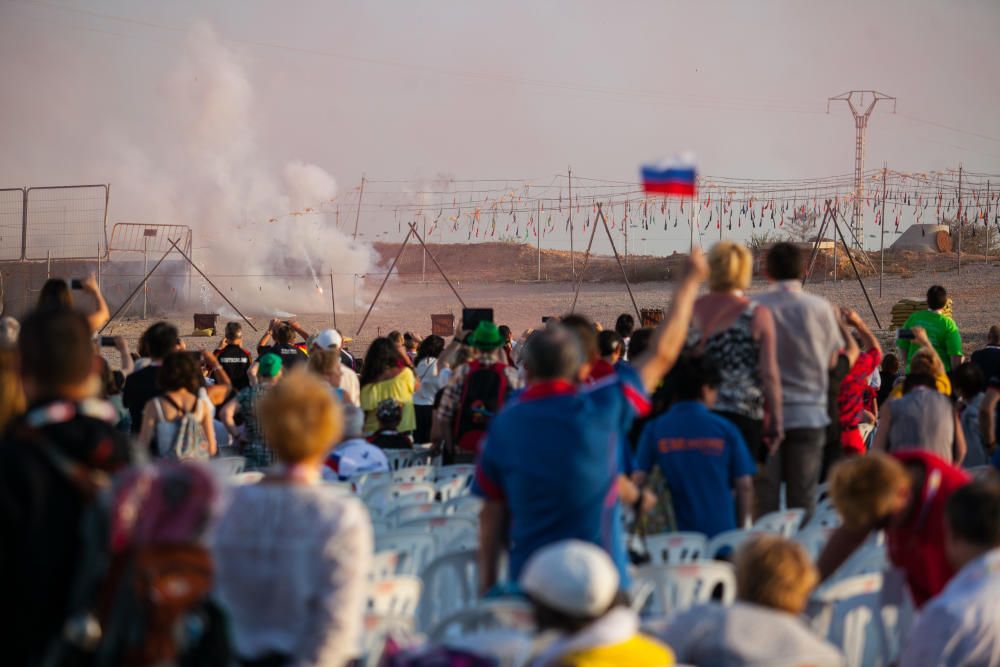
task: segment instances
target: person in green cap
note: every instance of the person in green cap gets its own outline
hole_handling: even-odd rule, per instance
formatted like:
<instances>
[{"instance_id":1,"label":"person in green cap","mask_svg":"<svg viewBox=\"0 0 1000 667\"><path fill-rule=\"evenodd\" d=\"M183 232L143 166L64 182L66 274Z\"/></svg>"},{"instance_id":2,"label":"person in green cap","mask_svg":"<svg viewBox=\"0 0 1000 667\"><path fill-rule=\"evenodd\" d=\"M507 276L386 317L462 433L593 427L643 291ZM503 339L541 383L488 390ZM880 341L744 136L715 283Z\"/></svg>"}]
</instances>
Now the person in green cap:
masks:
<instances>
[{"instance_id":1,"label":"person in green cap","mask_svg":"<svg viewBox=\"0 0 1000 667\"><path fill-rule=\"evenodd\" d=\"M497 326L493 322L481 321L468 339L468 343L472 350L472 355L468 362L455 369L450 382L444 391L437 411L438 431L444 435L444 455L454 463L470 463L474 461L491 420L513 391L521 388L523 383L517 368L506 364L501 353L505 340Z\"/></svg>"},{"instance_id":2,"label":"person in green cap","mask_svg":"<svg viewBox=\"0 0 1000 667\"><path fill-rule=\"evenodd\" d=\"M256 372L257 382L243 389L220 409L220 418L237 443L241 443L241 453L246 459L246 469L250 470L266 468L274 463L274 455L265 440L258 416L258 406L261 399L281 378L283 371L282 359L277 354L267 353L261 356L250 372L251 376ZM244 420L242 430L235 425L235 415L238 411Z\"/></svg>"}]
</instances>

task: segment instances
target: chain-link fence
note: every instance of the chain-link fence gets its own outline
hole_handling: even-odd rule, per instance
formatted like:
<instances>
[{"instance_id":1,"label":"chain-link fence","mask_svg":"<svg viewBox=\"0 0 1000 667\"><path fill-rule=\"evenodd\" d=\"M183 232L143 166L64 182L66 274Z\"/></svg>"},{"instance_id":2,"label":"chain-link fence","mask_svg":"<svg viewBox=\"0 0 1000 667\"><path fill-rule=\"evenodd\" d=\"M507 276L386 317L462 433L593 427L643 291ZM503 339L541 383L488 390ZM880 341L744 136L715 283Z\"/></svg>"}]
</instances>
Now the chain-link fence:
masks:
<instances>
[{"instance_id":1,"label":"chain-link fence","mask_svg":"<svg viewBox=\"0 0 1000 667\"><path fill-rule=\"evenodd\" d=\"M23 253L23 243L25 190L20 188L0 189L0 261L21 260Z\"/></svg>"},{"instance_id":2,"label":"chain-link fence","mask_svg":"<svg viewBox=\"0 0 1000 667\"><path fill-rule=\"evenodd\" d=\"M23 258L29 260L94 258L106 256L108 248L106 230L109 190L107 185L84 185L76 186L33 187L26 190L25 203L26 207Z\"/></svg>"}]
</instances>

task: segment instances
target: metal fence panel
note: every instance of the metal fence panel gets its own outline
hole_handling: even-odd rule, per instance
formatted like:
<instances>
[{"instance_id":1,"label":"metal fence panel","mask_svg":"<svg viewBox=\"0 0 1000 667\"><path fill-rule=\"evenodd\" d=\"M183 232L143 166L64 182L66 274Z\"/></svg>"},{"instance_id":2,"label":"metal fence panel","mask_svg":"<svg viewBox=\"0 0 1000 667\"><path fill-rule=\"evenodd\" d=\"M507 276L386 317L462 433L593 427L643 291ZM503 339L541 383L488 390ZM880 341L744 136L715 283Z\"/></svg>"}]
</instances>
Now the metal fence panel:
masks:
<instances>
[{"instance_id":1,"label":"metal fence panel","mask_svg":"<svg viewBox=\"0 0 1000 667\"><path fill-rule=\"evenodd\" d=\"M27 188L27 222L26 227L25 258L30 260L55 259L81 259L105 256L107 251L106 222L108 190L106 185L88 185Z\"/></svg>"},{"instance_id":2,"label":"metal fence panel","mask_svg":"<svg viewBox=\"0 0 1000 667\"><path fill-rule=\"evenodd\" d=\"M0 189L0 260L6 261L13 260L21 260L23 252L23 229L24 199L25 191L21 188L13 188L11 189Z\"/></svg>"}]
</instances>

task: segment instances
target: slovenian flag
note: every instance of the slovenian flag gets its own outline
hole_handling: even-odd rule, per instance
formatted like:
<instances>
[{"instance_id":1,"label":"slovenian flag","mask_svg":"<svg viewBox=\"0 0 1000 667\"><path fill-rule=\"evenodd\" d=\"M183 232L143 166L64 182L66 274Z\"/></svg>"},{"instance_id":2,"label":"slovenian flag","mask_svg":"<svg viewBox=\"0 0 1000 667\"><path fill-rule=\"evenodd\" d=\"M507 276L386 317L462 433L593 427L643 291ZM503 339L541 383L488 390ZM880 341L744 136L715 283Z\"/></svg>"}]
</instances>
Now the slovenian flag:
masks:
<instances>
[{"instance_id":1,"label":"slovenian flag","mask_svg":"<svg viewBox=\"0 0 1000 667\"><path fill-rule=\"evenodd\" d=\"M696 180L697 174L693 154L686 154L656 163L642 166L641 171L644 191L648 194L672 195L683 197L694 197L696 193Z\"/></svg>"}]
</instances>

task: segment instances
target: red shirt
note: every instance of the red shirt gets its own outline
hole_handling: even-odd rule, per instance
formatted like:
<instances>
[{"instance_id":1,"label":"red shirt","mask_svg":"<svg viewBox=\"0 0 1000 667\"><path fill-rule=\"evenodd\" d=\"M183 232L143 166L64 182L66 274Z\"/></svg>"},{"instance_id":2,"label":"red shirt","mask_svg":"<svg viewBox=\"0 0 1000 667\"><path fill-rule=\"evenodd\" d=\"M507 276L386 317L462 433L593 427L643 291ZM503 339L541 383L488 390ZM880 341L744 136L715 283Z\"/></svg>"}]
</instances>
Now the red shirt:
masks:
<instances>
[{"instance_id":1,"label":"red shirt","mask_svg":"<svg viewBox=\"0 0 1000 667\"><path fill-rule=\"evenodd\" d=\"M589 376L586 381L588 384L596 381L615 373L615 367L604 359L598 359L592 363Z\"/></svg>"},{"instance_id":2,"label":"red shirt","mask_svg":"<svg viewBox=\"0 0 1000 667\"><path fill-rule=\"evenodd\" d=\"M946 558L944 546L945 505L951 494L972 480L965 471L949 464L931 453L920 450L908 450L891 454L904 465L919 463L924 469L924 485L919 491L919 498L911 516L905 524L886 530L889 560L904 571L913 600L918 608L942 591L955 572Z\"/></svg>"},{"instance_id":3,"label":"red shirt","mask_svg":"<svg viewBox=\"0 0 1000 667\"><path fill-rule=\"evenodd\" d=\"M841 430L841 444L843 449L863 454L865 450L864 442L858 430L860 415L870 395L868 379L881 362L881 353L875 348L861 354L842 381L838 395L839 423Z\"/></svg>"}]
</instances>

